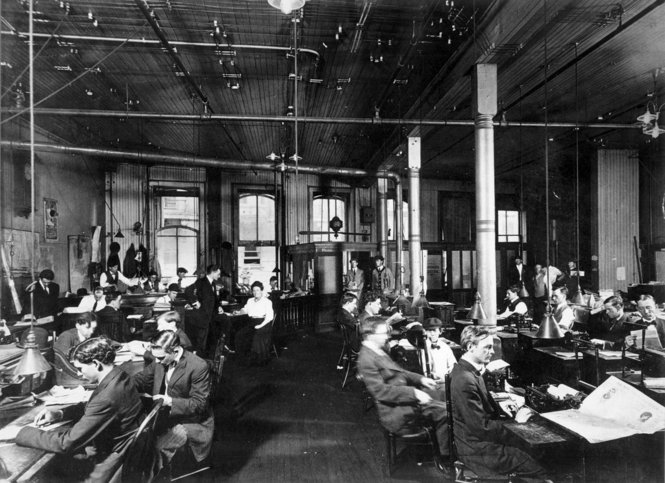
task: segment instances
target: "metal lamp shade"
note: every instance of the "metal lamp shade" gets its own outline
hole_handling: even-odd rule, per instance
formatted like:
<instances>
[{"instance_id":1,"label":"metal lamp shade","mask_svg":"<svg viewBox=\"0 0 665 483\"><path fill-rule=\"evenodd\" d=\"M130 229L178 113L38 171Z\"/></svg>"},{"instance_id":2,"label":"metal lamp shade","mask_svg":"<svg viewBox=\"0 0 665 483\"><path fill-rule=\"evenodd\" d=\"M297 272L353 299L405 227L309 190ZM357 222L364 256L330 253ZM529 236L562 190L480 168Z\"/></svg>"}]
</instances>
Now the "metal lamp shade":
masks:
<instances>
[{"instance_id":1,"label":"metal lamp shade","mask_svg":"<svg viewBox=\"0 0 665 483\"><path fill-rule=\"evenodd\" d=\"M481 300L480 294L476 293L474 305L471 309L467 314L467 318L473 320L483 320L487 319L487 316L482 305Z\"/></svg>"},{"instance_id":2,"label":"metal lamp shade","mask_svg":"<svg viewBox=\"0 0 665 483\"><path fill-rule=\"evenodd\" d=\"M552 314L549 309L544 315L539 328L536 334L536 338L545 339L559 339L564 337L562 332Z\"/></svg>"},{"instance_id":3,"label":"metal lamp shade","mask_svg":"<svg viewBox=\"0 0 665 483\"><path fill-rule=\"evenodd\" d=\"M35 335L33 329L31 328L26 339L25 350L18 364L14 370L14 376L23 375L23 376L36 374L49 371L51 369L51 365L47 362L41 353L37 344Z\"/></svg>"},{"instance_id":4,"label":"metal lamp shade","mask_svg":"<svg viewBox=\"0 0 665 483\"><path fill-rule=\"evenodd\" d=\"M585 303L584 296L581 290L581 286L580 288L579 284L576 292L571 300L571 303L578 305L584 305Z\"/></svg>"},{"instance_id":5,"label":"metal lamp shade","mask_svg":"<svg viewBox=\"0 0 665 483\"><path fill-rule=\"evenodd\" d=\"M521 285L521 288L519 294L518 294L520 298L527 298L529 297L529 293L524 284L523 282Z\"/></svg>"}]
</instances>

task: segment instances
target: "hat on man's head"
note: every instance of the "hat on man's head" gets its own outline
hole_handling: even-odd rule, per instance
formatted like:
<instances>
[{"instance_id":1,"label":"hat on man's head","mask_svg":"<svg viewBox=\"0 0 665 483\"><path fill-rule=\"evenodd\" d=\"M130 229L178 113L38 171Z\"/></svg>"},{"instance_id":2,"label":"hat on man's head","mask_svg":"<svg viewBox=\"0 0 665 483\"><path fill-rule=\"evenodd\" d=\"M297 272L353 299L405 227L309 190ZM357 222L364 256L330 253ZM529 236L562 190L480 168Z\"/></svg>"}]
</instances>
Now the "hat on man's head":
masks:
<instances>
[{"instance_id":1,"label":"hat on man's head","mask_svg":"<svg viewBox=\"0 0 665 483\"><path fill-rule=\"evenodd\" d=\"M169 284L167 291L173 291L178 292L180 289L179 285L176 283L173 283Z\"/></svg>"},{"instance_id":2,"label":"hat on man's head","mask_svg":"<svg viewBox=\"0 0 665 483\"><path fill-rule=\"evenodd\" d=\"M187 274L188 272L188 270L186 268L182 267L178 267L177 269L177 273L185 272L183 273Z\"/></svg>"},{"instance_id":3,"label":"hat on man's head","mask_svg":"<svg viewBox=\"0 0 665 483\"><path fill-rule=\"evenodd\" d=\"M437 318L432 317L425 320L423 324L424 329L428 330L430 329L441 328L443 324L441 320Z\"/></svg>"}]
</instances>

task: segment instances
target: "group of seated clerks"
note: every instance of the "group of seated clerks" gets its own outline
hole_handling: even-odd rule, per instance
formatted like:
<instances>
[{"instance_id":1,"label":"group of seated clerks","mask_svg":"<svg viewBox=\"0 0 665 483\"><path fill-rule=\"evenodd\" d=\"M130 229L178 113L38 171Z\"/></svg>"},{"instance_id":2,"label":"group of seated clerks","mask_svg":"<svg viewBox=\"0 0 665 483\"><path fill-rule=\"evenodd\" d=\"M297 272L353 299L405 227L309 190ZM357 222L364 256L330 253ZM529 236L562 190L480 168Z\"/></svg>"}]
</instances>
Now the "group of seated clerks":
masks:
<instances>
[{"instance_id":1,"label":"group of seated clerks","mask_svg":"<svg viewBox=\"0 0 665 483\"><path fill-rule=\"evenodd\" d=\"M66 359L77 373L95 388L87 404L69 407L63 410L43 409L35 418L36 427L23 427L16 436L17 444L62 454L57 469L72 480L108 481L118 468L126 447L152 405L159 401L161 407L156 426L156 444L152 460L144 462L144 470L156 474L170 469L169 462L179 450L195 464L208 458L212 445L214 422L209 400L210 386L210 374L207 362L183 347L181 340L182 333L172 327L173 321L164 320L160 330L147 348L146 359L150 361L141 371L131 376L115 365L116 351L115 343L106 337L89 337L95 329L95 321L83 315L72 332L65 332L56 342L56 351L60 353L67 351ZM40 426L68 419L76 420L72 426L45 431ZM74 345L68 351L65 342Z\"/></svg>"}]
</instances>

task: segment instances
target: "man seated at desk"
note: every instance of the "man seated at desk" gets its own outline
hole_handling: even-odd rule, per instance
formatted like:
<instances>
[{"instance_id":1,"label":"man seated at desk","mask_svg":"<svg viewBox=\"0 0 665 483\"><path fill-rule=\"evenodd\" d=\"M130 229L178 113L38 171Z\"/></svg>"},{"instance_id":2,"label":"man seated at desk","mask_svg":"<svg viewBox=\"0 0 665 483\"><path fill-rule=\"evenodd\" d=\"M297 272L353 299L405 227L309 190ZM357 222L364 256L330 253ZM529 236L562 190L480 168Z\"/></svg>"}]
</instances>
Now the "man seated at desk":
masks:
<instances>
[{"instance_id":1,"label":"man seated at desk","mask_svg":"<svg viewBox=\"0 0 665 483\"><path fill-rule=\"evenodd\" d=\"M624 312L624 305L621 297L616 296L612 296L604 300L602 312L593 315L589 321L589 332L592 338L602 339L611 342L615 349L620 349L625 339L630 333L630 327L625 323L629 321L629 315Z\"/></svg>"},{"instance_id":2,"label":"man seated at desk","mask_svg":"<svg viewBox=\"0 0 665 483\"><path fill-rule=\"evenodd\" d=\"M384 349L389 336L390 328L385 317L373 316L365 319L361 325L361 329L364 339L359 353L357 366L368 391L372 396L376 404L381 424L387 430L396 434L408 434L425 425L434 427L441 459L437 464L443 471L442 465L449 460L447 412L443 404L437 404L426 390L434 391L438 385L434 380L404 369L392 360Z\"/></svg>"},{"instance_id":3,"label":"man seated at desk","mask_svg":"<svg viewBox=\"0 0 665 483\"><path fill-rule=\"evenodd\" d=\"M99 335L104 335L113 340L119 342L124 342L129 340L131 331L124 314L120 309L122 295L118 292L111 292L106 294L106 306L101 310L96 313L98 325L98 331Z\"/></svg>"},{"instance_id":4,"label":"man seated at desk","mask_svg":"<svg viewBox=\"0 0 665 483\"><path fill-rule=\"evenodd\" d=\"M656 304L653 296L644 293L637 302L638 314L634 314L630 317L629 322L645 326L649 329L656 330L661 346L665 348L665 320L657 316ZM633 345L633 339L631 335L627 335L626 340L626 345Z\"/></svg>"},{"instance_id":5,"label":"man seated at desk","mask_svg":"<svg viewBox=\"0 0 665 483\"><path fill-rule=\"evenodd\" d=\"M98 286L94 288L93 294L84 296L81 300L77 308L76 312L96 312L102 310L106 306L106 302L104 294L104 287Z\"/></svg>"},{"instance_id":6,"label":"man seated at desk","mask_svg":"<svg viewBox=\"0 0 665 483\"><path fill-rule=\"evenodd\" d=\"M552 294L552 301L554 305L553 313L552 314L555 320L561 329L565 331L570 331L575 321L575 316L567 301L568 291L567 286L563 286L556 288Z\"/></svg>"},{"instance_id":7,"label":"man seated at desk","mask_svg":"<svg viewBox=\"0 0 665 483\"><path fill-rule=\"evenodd\" d=\"M337 315L337 320L338 324L344 325L351 341L351 347L353 351L358 352L360 348L360 341L358 337L358 328L357 330L358 321L355 314L356 314L358 306L358 299L353 293L347 292L342 297L341 302L341 306L338 310Z\"/></svg>"},{"instance_id":8,"label":"man seated at desk","mask_svg":"<svg viewBox=\"0 0 665 483\"><path fill-rule=\"evenodd\" d=\"M505 298L506 304L504 311L497 316L497 319L504 320L512 316L526 315L528 310L526 304L520 299L519 294L521 287L520 285L513 285L507 289Z\"/></svg>"},{"instance_id":9,"label":"man seated at desk","mask_svg":"<svg viewBox=\"0 0 665 483\"><path fill-rule=\"evenodd\" d=\"M143 287L144 292L149 293L159 292L158 274L153 270L148 273L148 279L144 282Z\"/></svg>"},{"instance_id":10,"label":"man seated at desk","mask_svg":"<svg viewBox=\"0 0 665 483\"><path fill-rule=\"evenodd\" d=\"M178 449L187 446L198 464L209 455L212 445L214 426L214 417L209 403L210 385L210 375L207 363L196 355L183 349L176 333L172 331L162 331L154 338L150 348L154 359L143 371L133 376L138 391L152 396L153 400L161 399L168 414L168 428L164 434L158 435L156 446L163 458L163 466L170 461Z\"/></svg>"},{"instance_id":11,"label":"man seated at desk","mask_svg":"<svg viewBox=\"0 0 665 483\"><path fill-rule=\"evenodd\" d=\"M525 481L543 481L546 477L545 470L529 455L517 448L505 445L508 435L501 419L507 416L491 396L485 385L482 375L494 352L494 342L491 330L481 326L466 326L462 332L460 340L464 354L452 370L450 391L452 403L453 431L458 458L480 477L485 476L515 474Z\"/></svg>"},{"instance_id":12,"label":"man seated at desk","mask_svg":"<svg viewBox=\"0 0 665 483\"><path fill-rule=\"evenodd\" d=\"M425 346L426 352L423 353L425 363L422 365L425 370L426 375L436 380L442 380L452 371L453 367L457 362L451 348L441 338L441 333L442 321L437 318L429 318L424 321L423 326L426 335Z\"/></svg>"},{"instance_id":13,"label":"man seated at desk","mask_svg":"<svg viewBox=\"0 0 665 483\"><path fill-rule=\"evenodd\" d=\"M365 305L362 312L358 317L358 321L362 324L368 317L376 316L380 315L385 300L381 292L373 291L366 294ZM405 318L398 312L395 313L387 319L389 325Z\"/></svg>"},{"instance_id":14,"label":"man seated at desk","mask_svg":"<svg viewBox=\"0 0 665 483\"><path fill-rule=\"evenodd\" d=\"M75 472L71 477L82 479L88 477L89 481L108 481L118 463L119 453L127 441L138 427L143 413L143 408L137 391L129 376L119 368L114 366L115 352L107 338L99 337L84 341L75 348L72 355L73 364L90 383L97 385L88 402L60 410L45 408L37 415L35 422L37 426L74 418L83 411L82 417L70 428L62 428L46 431L32 427L23 427L16 437L16 444L76 456L76 460L66 463L68 473Z\"/></svg>"},{"instance_id":15,"label":"man seated at desk","mask_svg":"<svg viewBox=\"0 0 665 483\"><path fill-rule=\"evenodd\" d=\"M97 326L97 322L94 315L89 312L84 312L79 315L75 322L75 327L67 330L60 334L54 344L54 364L56 380L56 384L69 387L81 385L85 383L79 371L70 361L70 353L72 349L92 336Z\"/></svg>"},{"instance_id":16,"label":"man seated at desk","mask_svg":"<svg viewBox=\"0 0 665 483\"><path fill-rule=\"evenodd\" d=\"M156 300L154 305L154 309L158 311L166 309L168 310L172 310L176 299L179 293L179 286L175 283L173 283L168 286L167 293Z\"/></svg>"}]
</instances>

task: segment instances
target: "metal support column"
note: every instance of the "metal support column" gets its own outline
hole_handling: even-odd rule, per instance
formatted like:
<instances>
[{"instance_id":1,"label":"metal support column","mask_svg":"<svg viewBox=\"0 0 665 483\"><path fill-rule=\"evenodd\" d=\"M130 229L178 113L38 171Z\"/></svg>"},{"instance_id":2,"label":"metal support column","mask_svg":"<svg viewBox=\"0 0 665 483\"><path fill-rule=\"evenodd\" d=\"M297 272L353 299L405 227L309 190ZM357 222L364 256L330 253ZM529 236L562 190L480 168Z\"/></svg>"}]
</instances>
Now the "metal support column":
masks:
<instances>
[{"instance_id":1,"label":"metal support column","mask_svg":"<svg viewBox=\"0 0 665 483\"><path fill-rule=\"evenodd\" d=\"M493 118L497 112L497 66L492 64L479 64L473 67L473 111L475 119L475 138L476 228L477 272L477 288L482 298L482 303L488 318L483 323L496 326L497 304L496 271L496 239L494 153Z\"/></svg>"},{"instance_id":2,"label":"metal support column","mask_svg":"<svg viewBox=\"0 0 665 483\"><path fill-rule=\"evenodd\" d=\"M380 253L385 259L385 266L389 266L388 260L389 256L388 250L387 227L387 179L378 179L377 181L378 197L377 195L378 209L377 238L379 255Z\"/></svg>"},{"instance_id":3,"label":"metal support column","mask_svg":"<svg viewBox=\"0 0 665 483\"><path fill-rule=\"evenodd\" d=\"M415 296L421 291L422 287L421 276L424 275L421 264L421 243L420 220L420 179L421 157L421 137L408 137L408 172L409 194L409 251L410 279L411 293Z\"/></svg>"}]
</instances>

